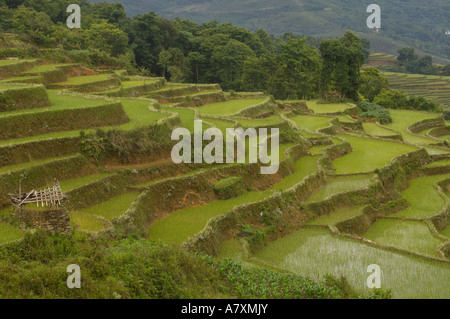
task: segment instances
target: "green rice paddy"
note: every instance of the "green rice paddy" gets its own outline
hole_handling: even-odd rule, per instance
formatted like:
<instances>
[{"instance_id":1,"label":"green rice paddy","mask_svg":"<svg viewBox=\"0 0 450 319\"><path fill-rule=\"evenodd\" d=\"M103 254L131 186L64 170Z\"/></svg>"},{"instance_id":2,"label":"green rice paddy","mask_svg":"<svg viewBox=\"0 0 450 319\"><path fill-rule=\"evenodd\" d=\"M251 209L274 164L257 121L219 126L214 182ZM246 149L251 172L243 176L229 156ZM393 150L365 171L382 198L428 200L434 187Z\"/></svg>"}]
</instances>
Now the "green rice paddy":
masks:
<instances>
[{"instance_id":1,"label":"green rice paddy","mask_svg":"<svg viewBox=\"0 0 450 319\"><path fill-rule=\"evenodd\" d=\"M339 158L332 162L333 165L336 169L336 174L351 174L371 172L388 164L391 160L400 155L417 150L417 148L406 144L369 138L347 135L337 135L350 143L353 149L351 153ZM359 163L356 166L355 163Z\"/></svg>"},{"instance_id":2,"label":"green rice paddy","mask_svg":"<svg viewBox=\"0 0 450 319\"><path fill-rule=\"evenodd\" d=\"M167 216L157 221L150 226L148 230L148 238L155 240L159 239L170 245L180 245L188 239L201 231L206 225L208 221L212 218L226 214L233 207L254 202L260 201L272 194L272 191L261 191L263 192L252 191L228 200L218 200L199 207L186 208L172 212Z\"/></svg>"},{"instance_id":3,"label":"green rice paddy","mask_svg":"<svg viewBox=\"0 0 450 319\"><path fill-rule=\"evenodd\" d=\"M331 225L347 220L351 219L358 216L362 214L362 210L364 206L350 206L352 207L347 207L339 209L332 213L327 215L323 215L308 222L307 225Z\"/></svg>"},{"instance_id":4,"label":"green rice paddy","mask_svg":"<svg viewBox=\"0 0 450 319\"><path fill-rule=\"evenodd\" d=\"M179 245L202 230L210 219L225 214L234 207L237 206L263 200L273 194L275 190L286 190L303 180L303 178L317 170L316 162L318 158L312 157L304 157L295 162L295 172L291 175L287 176L284 180L277 184L271 189L259 192L257 191L252 191L228 200L218 200L199 207L189 208L178 210L159 220L152 224L148 230L148 235L150 239L161 240L171 245Z\"/></svg>"},{"instance_id":5,"label":"green rice paddy","mask_svg":"<svg viewBox=\"0 0 450 319\"><path fill-rule=\"evenodd\" d=\"M69 216L71 220L71 222L75 224L77 228L77 229L87 231L95 232L100 231L105 229L105 223L103 220L96 216L82 212L69 212Z\"/></svg>"},{"instance_id":6,"label":"green rice paddy","mask_svg":"<svg viewBox=\"0 0 450 319\"><path fill-rule=\"evenodd\" d=\"M270 265L293 272L299 275L322 281L324 274L331 274L337 277L345 276L351 285L359 291L367 291L366 281L369 275L366 268L373 263L379 265L382 271L381 282L381 288L387 289L391 288L395 298L450 298L450 279L449 275L450 265L434 263L369 246L354 240L332 236L327 229L309 228L303 228L269 244L255 255L256 261L260 260Z\"/></svg>"},{"instance_id":7,"label":"green rice paddy","mask_svg":"<svg viewBox=\"0 0 450 319\"><path fill-rule=\"evenodd\" d=\"M301 182L304 178L313 173L317 171L318 169L317 165L318 157L314 156L305 156L296 161L295 165L294 163L295 172L287 176L280 182L274 185L273 190L277 190L281 191L286 190Z\"/></svg>"},{"instance_id":8,"label":"green rice paddy","mask_svg":"<svg viewBox=\"0 0 450 319\"><path fill-rule=\"evenodd\" d=\"M45 65L40 65L33 68L22 73L25 73L23 74L36 73L41 73L51 71L55 69L55 68L59 66L63 66L65 64L43 64Z\"/></svg>"},{"instance_id":9,"label":"green rice paddy","mask_svg":"<svg viewBox=\"0 0 450 319\"><path fill-rule=\"evenodd\" d=\"M369 122L365 122L364 124L363 122L363 128L366 133L371 135L380 136L389 136L396 135L396 132L389 130L381 126L376 123Z\"/></svg>"},{"instance_id":10,"label":"green rice paddy","mask_svg":"<svg viewBox=\"0 0 450 319\"><path fill-rule=\"evenodd\" d=\"M221 116L232 115L237 113L245 109L265 102L268 98L261 98L259 99L253 99L231 100L226 102L222 102L210 104L205 105L198 108L198 109L201 114L208 115Z\"/></svg>"},{"instance_id":11,"label":"green rice paddy","mask_svg":"<svg viewBox=\"0 0 450 319\"><path fill-rule=\"evenodd\" d=\"M363 237L383 245L391 246L401 248L421 254L433 257L437 257L435 250L443 241L433 236L425 222L406 221L390 219L383 219L374 223L370 228L363 236Z\"/></svg>"},{"instance_id":12,"label":"green rice paddy","mask_svg":"<svg viewBox=\"0 0 450 319\"><path fill-rule=\"evenodd\" d=\"M21 63L27 60L0 60L0 66L12 64L16 64Z\"/></svg>"},{"instance_id":13,"label":"green rice paddy","mask_svg":"<svg viewBox=\"0 0 450 319\"><path fill-rule=\"evenodd\" d=\"M424 166L426 168L438 167L450 165L450 159L443 159L445 160L441 160L433 162Z\"/></svg>"},{"instance_id":14,"label":"green rice paddy","mask_svg":"<svg viewBox=\"0 0 450 319\"><path fill-rule=\"evenodd\" d=\"M443 209L446 203L445 199L440 194L435 184L439 181L450 178L450 174L444 175L435 175L422 177L409 181L409 188L400 194L405 198L409 205L407 209L393 215L397 217L414 218L428 218L439 214Z\"/></svg>"},{"instance_id":15,"label":"green rice paddy","mask_svg":"<svg viewBox=\"0 0 450 319\"><path fill-rule=\"evenodd\" d=\"M61 189L65 192L69 192L70 191L78 188L98 181L102 179L112 175L112 174L105 173L103 174L99 174L84 176L73 179L60 182Z\"/></svg>"},{"instance_id":16,"label":"green rice paddy","mask_svg":"<svg viewBox=\"0 0 450 319\"><path fill-rule=\"evenodd\" d=\"M64 82L58 83L58 85L67 86L77 86L85 84L93 83L103 81L110 79L111 75L112 74L100 74L96 75L89 75L73 77L68 78L68 80Z\"/></svg>"},{"instance_id":17,"label":"green rice paddy","mask_svg":"<svg viewBox=\"0 0 450 319\"><path fill-rule=\"evenodd\" d=\"M404 129L415 123L423 120L435 118L439 115L436 114L405 110L390 110L391 115L393 122L384 126L395 130L399 132L403 137L404 141L410 143L419 145L436 143L436 141L430 138L414 135L406 132Z\"/></svg>"},{"instance_id":18,"label":"green rice paddy","mask_svg":"<svg viewBox=\"0 0 450 319\"><path fill-rule=\"evenodd\" d=\"M311 131L316 131L316 130L330 126L329 122L333 119L329 117L324 117L308 115L299 115L294 117L290 118L290 120L294 121L300 129L305 129Z\"/></svg>"},{"instance_id":19,"label":"green rice paddy","mask_svg":"<svg viewBox=\"0 0 450 319\"><path fill-rule=\"evenodd\" d=\"M342 112L352 107L351 105L345 103L321 104L317 103L317 101L306 101L307 107L315 112L313 113L320 114L335 113Z\"/></svg>"},{"instance_id":20,"label":"green rice paddy","mask_svg":"<svg viewBox=\"0 0 450 319\"><path fill-rule=\"evenodd\" d=\"M100 216L108 220L112 220L114 218L122 216L128 209L139 194L140 193L134 192L130 192L121 195L97 205L88 208L83 210L84 213L86 213L97 216Z\"/></svg>"},{"instance_id":21,"label":"green rice paddy","mask_svg":"<svg viewBox=\"0 0 450 319\"><path fill-rule=\"evenodd\" d=\"M355 175L353 176L343 176L333 177L328 180L326 185L314 192L306 201L306 202L310 203L324 200L334 195L345 192L358 190L366 188L374 183L374 175Z\"/></svg>"}]
</instances>

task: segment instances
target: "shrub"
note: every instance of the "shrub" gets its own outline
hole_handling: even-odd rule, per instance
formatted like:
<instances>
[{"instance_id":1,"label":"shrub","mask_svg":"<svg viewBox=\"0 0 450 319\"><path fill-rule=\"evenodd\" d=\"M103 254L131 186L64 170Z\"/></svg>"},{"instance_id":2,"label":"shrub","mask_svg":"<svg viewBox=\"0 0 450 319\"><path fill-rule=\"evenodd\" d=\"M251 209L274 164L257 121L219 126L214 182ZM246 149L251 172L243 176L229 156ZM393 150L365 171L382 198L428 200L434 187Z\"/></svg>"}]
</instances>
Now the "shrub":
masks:
<instances>
[{"instance_id":1,"label":"shrub","mask_svg":"<svg viewBox=\"0 0 450 319\"><path fill-rule=\"evenodd\" d=\"M385 109L381 106L377 104L368 102L366 101L361 101L358 105L362 111L362 112L359 117L366 118L375 118L378 122L382 124L391 123L392 119L388 110Z\"/></svg>"},{"instance_id":2,"label":"shrub","mask_svg":"<svg viewBox=\"0 0 450 319\"><path fill-rule=\"evenodd\" d=\"M409 97L402 91L384 89L374 98L373 102L383 107L393 109L406 109L428 111L436 112L440 111L440 107L438 103L429 101L421 96L415 96Z\"/></svg>"},{"instance_id":3,"label":"shrub","mask_svg":"<svg viewBox=\"0 0 450 319\"><path fill-rule=\"evenodd\" d=\"M234 176L232 177L220 180L214 185L214 190L217 195L220 199L229 199L235 197L239 195L244 191L245 191L245 185L241 176Z\"/></svg>"}]
</instances>

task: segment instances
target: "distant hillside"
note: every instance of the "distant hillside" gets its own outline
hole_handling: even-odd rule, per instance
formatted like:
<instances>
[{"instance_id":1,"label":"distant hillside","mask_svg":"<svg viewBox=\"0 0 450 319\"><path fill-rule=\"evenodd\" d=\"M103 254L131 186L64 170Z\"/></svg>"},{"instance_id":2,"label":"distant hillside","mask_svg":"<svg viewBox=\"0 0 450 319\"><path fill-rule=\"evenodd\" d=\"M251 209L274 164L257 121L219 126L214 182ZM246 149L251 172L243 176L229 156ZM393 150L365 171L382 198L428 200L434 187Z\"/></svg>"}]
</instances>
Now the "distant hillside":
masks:
<instances>
[{"instance_id":1,"label":"distant hillside","mask_svg":"<svg viewBox=\"0 0 450 319\"><path fill-rule=\"evenodd\" d=\"M445 31L450 29L449 19L450 1L444 0L410 0L406 1L400 0L362 0L234 0L107 0L111 2L122 2L125 6L128 14L132 16L150 11L154 11L168 18L180 17L202 23L216 19L221 22L230 22L254 30L261 28L272 34L282 34L286 32L292 32L315 36L342 35L343 30L348 29L369 35L373 38L374 50L387 53L393 53L389 48L390 43L400 47L404 45L413 46L422 51L435 56L450 59L450 35L445 35ZM366 11L367 5L375 2L382 7L382 26L380 34L375 34L366 27L366 20L369 15Z\"/></svg>"}]
</instances>

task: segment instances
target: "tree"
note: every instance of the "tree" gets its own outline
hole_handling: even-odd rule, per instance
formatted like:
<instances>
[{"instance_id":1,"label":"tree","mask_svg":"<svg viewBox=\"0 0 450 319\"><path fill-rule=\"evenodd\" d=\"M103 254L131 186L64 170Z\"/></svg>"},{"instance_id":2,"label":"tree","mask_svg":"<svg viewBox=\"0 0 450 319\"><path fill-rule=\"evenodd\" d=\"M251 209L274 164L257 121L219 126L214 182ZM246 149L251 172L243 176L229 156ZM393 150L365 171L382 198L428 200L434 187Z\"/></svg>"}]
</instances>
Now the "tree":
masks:
<instances>
[{"instance_id":1,"label":"tree","mask_svg":"<svg viewBox=\"0 0 450 319\"><path fill-rule=\"evenodd\" d=\"M196 83L199 83L199 69L203 62L204 64L205 60L205 57L201 54L198 52L190 52L188 55L188 63L190 66L192 70L193 68L195 75Z\"/></svg>"},{"instance_id":2,"label":"tree","mask_svg":"<svg viewBox=\"0 0 450 319\"><path fill-rule=\"evenodd\" d=\"M320 69L320 56L315 48L305 44L306 39L288 39L281 47L281 53L276 60L277 68L274 78L274 84L275 86L274 95L281 98L297 99L298 98L309 98L314 97L318 89Z\"/></svg>"},{"instance_id":3,"label":"tree","mask_svg":"<svg viewBox=\"0 0 450 319\"><path fill-rule=\"evenodd\" d=\"M115 57L125 53L127 49L128 45L128 37L125 32L113 25L108 23L106 20L101 20L100 22L92 24L88 32L88 36L91 40L92 46L110 54Z\"/></svg>"},{"instance_id":4,"label":"tree","mask_svg":"<svg viewBox=\"0 0 450 319\"><path fill-rule=\"evenodd\" d=\"M163 67L163 77L167 76L166 75L166 69L168 66L172 58L172 54L168 51L166 50L162 50L159 55L158 64L159 65Z\"/></svg>"},{"instance_id":5,"label":"tree","mask_svg":"<svg viewBox=\"0 0 450 319\"><path fill-rule=\"evenodd\" d=\"M389 83L388 79L382 76L380 71L376 68L372 67L367 67L362 69L361 74L361 83L359 92L369 101L372 102L375 97L384 89L389 89Z\"/></svg>"},{"instance_id":6,"label":"tree","mask_svg":"<svg viewBox=\"0 0 450 319\"><path fill-rule=\"evenodd\" d=\"M226 89L240 90L242 83L243 66L246 59L255 55L250 47L243 43L236 40L231 39L226 45L222 46L216 47L211 57L211 62L213 67L216 71L219 80Z\"/></svg>"},{"instance_id":7,"label":"tree","mask_svg":"<svg viewBox=\"0 0 450 319\"><path fill-rule=\"evenodd\" d=\"M339 39L331 39L323 40L320 45L320 51L322 56L323 64L321 75L321 85L322 93L335 90L338 92L340 98L348 98L357 101L359 98L358 93L360 82L360 69L365 60L360 39L348 30L343 37Z\"/></svg>"}]
</instances>

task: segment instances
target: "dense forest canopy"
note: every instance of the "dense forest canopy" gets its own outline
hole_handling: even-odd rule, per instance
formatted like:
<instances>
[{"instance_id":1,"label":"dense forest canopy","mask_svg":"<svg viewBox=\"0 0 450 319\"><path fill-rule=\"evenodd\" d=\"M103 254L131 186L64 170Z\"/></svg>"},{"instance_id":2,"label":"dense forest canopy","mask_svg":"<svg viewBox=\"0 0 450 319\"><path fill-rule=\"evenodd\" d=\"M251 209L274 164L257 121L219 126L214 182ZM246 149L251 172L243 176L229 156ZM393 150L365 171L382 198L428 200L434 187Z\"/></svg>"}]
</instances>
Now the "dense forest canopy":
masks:
<instances>
[{"instance_id":1,"label":"dense forest canopy","mask_svg":"<svg viewBox=\"0 0 450 319\"><path fill-rule=\"evenodd\" d=\"M383 52L393 54L398 48L388 52L379 49L387 50L386 44L398 43L399 47L412 46L434 56L450 59L450 35L445 35L445 31L450 30L450 1L442 0L431 0L427 1L419 0L379 0L375 2L371 0L266 0L168 0L164 1L154 0L121 0L130 16L134 16L143 12L154 11L165 17L172 19L177 17L188 18L194 21L201 23L216 19L221 22L231 22L236 25L241 26L253 31L262 28L271 34L280 35L286 32L293 32L307 35L328 37L341 36L347 30L361 32L360 37L373 36L382 42L374 41L374 47L377 46L377 52ZM369 15L366 11L367 6L373 3L380 5L382 13L381 32L375 35L366 25L366 20ZM112 3L117 0L107 0Z\"/></svg>"},{"instance_id":2,"label":"dense forest canopy","mask_svg":"<svg viewBox=\"0 0 450 319\"><path fill-rule=\"evenodd\" d=\"M279 37L272 36L262 29L253 32L229 23L221 24L215 21L200 24L179 18L169 20L153 12L137 15L133 18L128 17L122 3L91 3L86 0L77 1L82 11L82 28L70 29L65 25L68 14L66 8L74 0L0 0L0 29L4 32L17 32L22 40L41 48L55 48L75 52L99 52L118 61L118 67L138 71L142 74L162 76L174 82L203 83L219 83L225 90L246 91L259 91L272 95L277 99L309 99L316 98L339 101L345 99L354 101L365 100L372 102L378 93L385 92L384 104L389 105L385 100L386 96L395 98L397 94L386 94L384 85L374 91L373 82L384 83L377 72L361 72L362 66L369 54L370 42L348 31L340 38L327 39L299 36L289 32ZM106 58L97 55L94 64L98 67L105 63ZM438 110L436 105L420 105L414 108ZM409 108L405 102L403 108Z\"/></svg>"}]
</instances>

